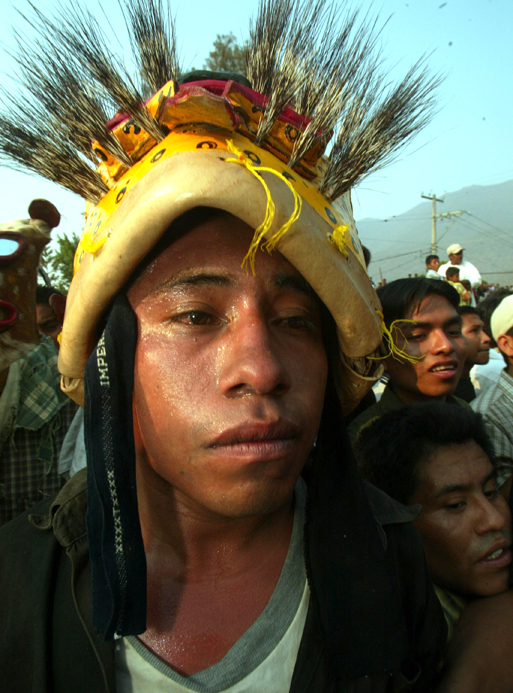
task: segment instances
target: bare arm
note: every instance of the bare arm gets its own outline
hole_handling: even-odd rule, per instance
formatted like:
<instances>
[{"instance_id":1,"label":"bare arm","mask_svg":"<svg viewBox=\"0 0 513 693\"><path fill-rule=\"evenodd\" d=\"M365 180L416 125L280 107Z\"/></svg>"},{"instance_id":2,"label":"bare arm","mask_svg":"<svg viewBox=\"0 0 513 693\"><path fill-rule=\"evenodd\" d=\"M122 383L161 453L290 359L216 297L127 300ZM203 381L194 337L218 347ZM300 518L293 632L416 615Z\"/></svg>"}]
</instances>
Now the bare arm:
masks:
<instances>
[{"instance_id":1,"label":"bare arm","mask_svg":"<svg viewBox=\"0 0 513 693\"><path fill-rule=\"evenodd\" d=\"M513 689L513 591L509 591L494 597L478 599L466 607L459 622L449 648L444 676L435 693L510 693Z\"/></svg>"}]
</instances>

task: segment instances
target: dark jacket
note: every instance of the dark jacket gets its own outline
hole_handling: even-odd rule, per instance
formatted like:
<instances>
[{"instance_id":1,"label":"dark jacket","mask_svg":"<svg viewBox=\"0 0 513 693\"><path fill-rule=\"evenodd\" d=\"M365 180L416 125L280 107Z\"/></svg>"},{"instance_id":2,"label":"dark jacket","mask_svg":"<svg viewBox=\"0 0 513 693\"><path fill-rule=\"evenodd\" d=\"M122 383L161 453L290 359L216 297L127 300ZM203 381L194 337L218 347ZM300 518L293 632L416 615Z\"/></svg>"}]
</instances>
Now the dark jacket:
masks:
<instances>
[{"instance_id":1,"label":"dark jacket","mask_svg":"<svg viewBox=\"0 0 513 693\"><path fill-rule=\"evenodd\" d=\"M379 401L374 404L361 413L348 424L347 430L351 440L354 443L361 429L375 419L380 417L384 414L407 404L399 399L393 390L390 381L386 386ZM469 408L468 403L458 396L452 395L448 395L446 399L447 403L460 405Z\"/></svg>"},{"instance_id":2,"label":"dark jacket","mask_svg":"<svg viewBox=\"0 0 513 693\"><path fill-rule=\"evenodd\" d=\"M1 567L0 572L1 627L0 636L0 679L10 693L102 693L116 691L114 649L114 642L104 642L91 628L90 567L85 524L86 496L85 469L70 480L53 502L45 501L0 530ZM398 632L405 627L408 652L402 658L403 665L395 673L375 672L348 680L337 677L327 660L326 615L323 610L325 588L337 584L340 595L328 595L328 602L344 597L345 575L332 575L321 586L313 562L323 563L311 538L307 544L307 565L312 593L307 619L291 687L292 693L367 693L432 690L432 680L445 640L445 625L437 599L427 576L422 548L410 520L411 512L371 486L366 486L366 492L391 564L397 572L402 613L397 614ZM379 618L368 622L368 651L353 650L352 633L347 631L345 638L349 659L358 669L358 662L373 658ZM397 633L389 632L387 645L393 648ZM378 642L388 635L377 632Z\"/></svg>"}]
</instances>

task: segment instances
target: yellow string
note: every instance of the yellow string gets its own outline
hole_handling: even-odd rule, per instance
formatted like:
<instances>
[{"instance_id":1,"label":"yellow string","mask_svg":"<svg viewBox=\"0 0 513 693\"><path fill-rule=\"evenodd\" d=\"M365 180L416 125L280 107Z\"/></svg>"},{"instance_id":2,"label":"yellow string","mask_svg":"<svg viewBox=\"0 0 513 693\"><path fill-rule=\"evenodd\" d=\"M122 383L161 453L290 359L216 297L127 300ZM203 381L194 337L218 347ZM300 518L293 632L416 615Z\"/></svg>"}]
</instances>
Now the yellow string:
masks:
<instances>
[{"instance_id":1,"label":"yellow string","mask_svg":"<svg viewBox=\"0 0 513 693\"><path fill-rule=\"evenodd\" d=\"M381 330L383 337L383 341L388 345L388 352L385 356L367 357L371 360L383 360L391 357L400 362L408 361L414 365L424 358L426 354L419 356L415 356L411 355L399 348L395 342L393 332L398 333L407 344L407 339L397 323L411 323L416 324L416 321L411 319L402 319L394 320L391 324L389 329L384 322L384 317L382 311L376 310L381 320Z\"/></svg>"},{"instance_id":2,"label":"yellow string","mask_svg":"<svg viewBox=\"0 0 513 693\"><path fill-rule=\"evenodd\" d=\"M335 244L339 251L343 254L346 259L348 258L348 253L347 246L348 246L345 235L349 227L346 225L337 226L329 236L330 240Z\"/></svg>"},{"instance_id":3,"label":"yellow string","mask_svg":"<svg viewBox=\"0 0 513 693\"><path fill-rule=\"evenodd\" d=\"M249 262L252 272L255 275L255 265L256 253L262 241L271 228L275 214L275 206L268 186L259 172L266 171L280 178L287 186L294 196L294 209L287 222L279 228L263 246L270 254L279 241L300 216L302 205L302 199L288 179L278 171L269 167L255 166L247 156L233 144L232 140L227 140L228 150L235 154L237 158L230 158L225 161L243 165L263 185L267 199L265 218L256 230L248 251L242 262L242 267Z\"/></svg>"}]
</instances>

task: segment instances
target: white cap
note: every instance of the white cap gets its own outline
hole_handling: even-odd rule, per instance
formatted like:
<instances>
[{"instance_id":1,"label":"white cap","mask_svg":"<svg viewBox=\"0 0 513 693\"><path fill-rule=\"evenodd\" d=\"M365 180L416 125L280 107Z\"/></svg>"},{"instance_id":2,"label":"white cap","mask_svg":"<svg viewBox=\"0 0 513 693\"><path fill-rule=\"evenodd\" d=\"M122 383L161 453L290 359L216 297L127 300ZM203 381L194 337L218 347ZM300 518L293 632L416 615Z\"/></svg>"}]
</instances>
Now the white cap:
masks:
<instances>
[{"instance_id":1,"label":"white cap","mask_svg":"<svg viewBox=\"0 0 513 693\"><path fill-rule=\"evenodd\" d=\"M500 336L508 332L513 326L513 294L504 298L492 314L491 321L491 330L494 340L497 341Z\"/></svg>"},{"instance_id":2,"label":"white cap","mask_svg":"<svg viewBox=\"0 0 513 693\"><path fill-rule=\"evenodd\" d=\"M464 249L460 244L456 243L451 245L447 248L447 253L448 255L455 254L459 253L459 252L464 250Z\"/></svg>"}]
</instances>

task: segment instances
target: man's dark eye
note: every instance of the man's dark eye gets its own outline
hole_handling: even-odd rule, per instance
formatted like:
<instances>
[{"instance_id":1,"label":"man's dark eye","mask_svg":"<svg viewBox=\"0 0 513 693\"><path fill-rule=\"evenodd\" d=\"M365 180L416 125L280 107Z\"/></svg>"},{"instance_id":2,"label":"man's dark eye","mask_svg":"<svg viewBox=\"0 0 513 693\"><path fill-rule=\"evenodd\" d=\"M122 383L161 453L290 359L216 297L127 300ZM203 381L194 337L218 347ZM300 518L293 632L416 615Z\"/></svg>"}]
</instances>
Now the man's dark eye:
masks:
<instances>
[{"instance_id":1,"label":"man's dark eye","mask_svg":"<svg viewBox=\"0 0 513 693\"><path fill-rule=\"evenodd\" d=\"M282 319L282 323L287 327L294 330L299 330L303 329L306 330L315 331L315 326L312 321L307 318L303 316L291 316Z\"/></svg>"},{"instance_id":2,"label":"man's dark eye","mask_svg":"<svg viewBox=\"0 0 513 693\"><path fill-rule=\"evenodd\" d=\"M178 322L184 324L188 324L192 325L199 326L210 324L214 321L213 316L206 312L202 311L187 311L189 312L182 313L174 317L172 321Z\"/></svg>"}]
</instances>

